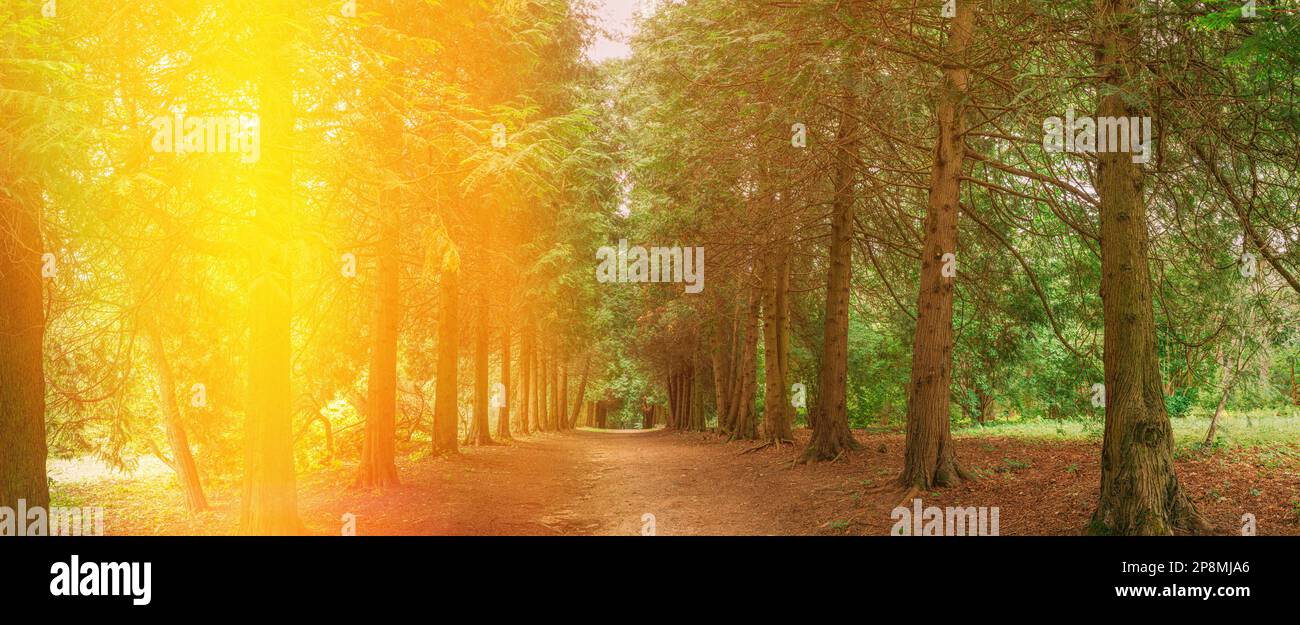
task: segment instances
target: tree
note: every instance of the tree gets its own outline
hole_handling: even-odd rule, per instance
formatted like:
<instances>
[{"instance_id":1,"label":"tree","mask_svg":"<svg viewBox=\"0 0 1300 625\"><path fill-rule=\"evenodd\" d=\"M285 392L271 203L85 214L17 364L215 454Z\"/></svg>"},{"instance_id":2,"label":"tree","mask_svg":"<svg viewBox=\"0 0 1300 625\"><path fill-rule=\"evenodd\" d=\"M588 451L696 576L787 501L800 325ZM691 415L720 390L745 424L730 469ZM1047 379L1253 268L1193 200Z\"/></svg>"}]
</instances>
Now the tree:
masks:
<instances>
[{"instance_id":1,"label":"tree","mask_svg":"<svg viewBox=\"0 0 1300 625\"><path fill-rule=\"evenodd\" d=\"M28 187L0 192L0 291L6 294L7 304L0 307L0 418L0 493L0 505L16 509L21 499L29 506L49 507L49 495L46 474L45 379L43 369L43 343L45 323L42 305L42 266L46 263L35 206L38 196L37 189ZM6 180L18 179L18 172L0 171L0 177Z\"/></svg>"},{"instance_id":2,"label":"tree","mask_svg":"<svg viewBox=\"0 0 1300 625\"><path fill-rule=\"evenodd\" d=\"M458 314L459 298L459 258L451 247L440 258L439 286L440 300L438 327L438 349L435 398L435 411L433 421L433 451L435 455L458 453L458 398L459 324Z\"/></svg>"},{"instance_id":3,"label":"tree","mask_svg":"<svg viewBox=\"0 0 1300 625\"><path fill-rule=\"evenodd\" d=\"M46 469L47 449L45 352L46 322L42 293L45 283L56 280L61 268L65 281L69 268L57 249L48 249L43 234L44 194L48 192L56 169L70 162L68 156L79 147L66 139L77 120L69 101L75 84L71 67L42 44L54 34L54 25L36 15L21 13L17 6L0 7L0 45L7 51L0 60L0 113L5 129L0 138L0 234L0 290L6 301L0 308L0 505L16 509L20 499L29 507L49 507L50 499Z\"/></svg>"},{"instance_id":4,"label":"tree","mask_svg":"<svg viewBox=\"0 0 1300 625\"><path fill-rule=\"evenodd\" d=\"M1166 535L1178 530L1201 530L1208 526L1176 478L1173 461L1173 433L1165 407L1156 349L1148 249L1148 223L1142 169L1127 153L1116 151L1098 154L1097 189L1100 200L1102 255L1102 295L1104 320L1105 424L1102 453L1101 495L1092 520L1091 532L1130 535ZM1130 101L1138 98L1134 90L1140 68L1136 58L1140 20L1130 0L1097 0L1098 68L1102 88L1097 118L1128 118L1139 112Z\"/></svg>"},{"instance_id":5,"label":"tree","mask_svg":"<svg viewBox=\"0 0 1300 625\"><path fill-rule=\"evenodd\" d=\"M501 344L501 358L500 371L502 390L498 412L497 438L502 440L511 439L511 406L510 397L513 388L511 377L511 348L512 338L510 324L506 322L502 331Z\"/></svg>"},{"instance_id":6,"label":"tree","mask_svg":"<svg viewBox=\"0 0 1300 625\"><path fill-rule=\"evenodd\" d=\"M249 286L249 372L246 435L246 468L240 527L241 533L255 535L300 534L302 529L298 516L291 413L291 328L292 314L287 244L293 206L292 181L292 141L293 113L287 29L290 10L287 3L277 2L268 11L261 42L270 53L258 92L262 133L266 147L259 163L258 204L255 218L257 243L250 261L254 268Z\"/></svg>"},{"instance_id":7,"label":"tree","mask_svg":"<svg viewBox=\"0 0 1300 625\"><path fill-rule=\"evenodd\" d=\"M957 248L957 223L965 149L967 86L969 79L966 55L972 40L978 1L969 0L958 3L945 51L946 63L936 113L938 130L925 219L911 376L909 388L904 467L899 480L905 488L924 490L953 484L965 475L957 463L950 433L950 401L953 359L953 276L949 275Z\"/></svg>"},{"instance_id":8,"label":"tree","mask_svg":"<svg viewBox=\"0 0 1300 625\"><path fill-rule=\"evenodd\" d=\"M398 373L397 360L400 314L400 267L399 248L401 203L396 200L401 195L396 189L383 194L387 202L381 202L380 213L379 257L372 329L372 342L368 381L368 409L366 413L365 435L356 483L360 487L387 488L399 484L395 461L396 414Z\"/></svg>"},{"instance_id":9,"label":"tree","mask_svg":"<svg viewBox=\"0 0 1300 625\"><path fill-rule=\"evenodd\" d=\"M490 336L489 319L485 295L481 291L477 296L475 315L474 387L473 416L470 430L467 434L465 444L484 445L493 445L489 428L489 374Z\"/></svg>"},{"instance_id":10,"label":"tree","mask_svg":"<svg viewBox=\"0 0 1300 625\"><path fill-rule=\"evenodd\" d=\"M158 394L164 415L164 423L168 441L172 456L170 460L165 459L177 475L184 497L186 508L192 512L205 510L209 507L200 482L198 471L181 417L179 406L176 400L176 387L172 370L161 335L155 322L149 321L147 327L148 339L157 377Z\"/></svg>"},{"instance_id":11,"label":"tree","mask_svg":"<svg viewBox=\"0 0 1300 625\"><path fill-rule=\"evenodd\" d=\"M853 75L856 70L852 65L855 54L851 52L842 60L844 75L839 106L842 111L836 131L835 156L835 184L830 217L831 223L821 368L819 374L816 413L811 417L812 437L801 458L802 462L834 460L842 454L859 446L849 429L846 403L848 350L849 296L852 272L852 257L854 185L858 155L858 121L852 112L858 102Z\"/></svg>"},{"instance_id":12,"label":"tree","mask_svg":"<svg viewBox=\"0 0 1300 625\"><path fill-rule=\"evenodd\" d=\"M763 435L768 444L792 443L793 411L787 391L789 364L789 261L786 252L778 252L775 261L765 264L765 276L763 312L765 392L764 405Z\"/></svg>"}]
</instances>

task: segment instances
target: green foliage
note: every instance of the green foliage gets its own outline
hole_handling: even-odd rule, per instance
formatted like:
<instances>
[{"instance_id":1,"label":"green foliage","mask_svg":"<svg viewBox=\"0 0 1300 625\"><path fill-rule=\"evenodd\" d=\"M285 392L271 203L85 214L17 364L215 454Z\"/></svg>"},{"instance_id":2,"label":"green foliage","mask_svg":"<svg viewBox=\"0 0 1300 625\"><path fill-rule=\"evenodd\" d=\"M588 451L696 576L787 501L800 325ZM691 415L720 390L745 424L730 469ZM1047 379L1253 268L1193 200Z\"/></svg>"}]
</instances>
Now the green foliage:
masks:
<instances>
[{"instance_id":1,"label":"green foliage","mask_svg":"<svg viewBox=\"0 0 1300 625\"><path fill-rule=\"evenodd\" d=\"M1186 389L1180 389L1173 394L1165 397L1166 411L1171 418L1181 418L1187 416L1195 403L1198 392L1198 388L1194 387Z\"/></svg>"}]
</instances>

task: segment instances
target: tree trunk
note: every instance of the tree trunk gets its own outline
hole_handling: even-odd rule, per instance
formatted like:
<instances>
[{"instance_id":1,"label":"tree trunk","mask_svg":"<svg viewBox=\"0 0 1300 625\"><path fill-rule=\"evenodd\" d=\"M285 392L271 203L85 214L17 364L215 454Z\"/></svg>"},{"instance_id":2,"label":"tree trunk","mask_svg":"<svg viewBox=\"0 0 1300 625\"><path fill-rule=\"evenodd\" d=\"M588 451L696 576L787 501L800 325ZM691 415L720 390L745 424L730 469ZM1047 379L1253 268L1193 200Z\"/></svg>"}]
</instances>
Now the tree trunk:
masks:
<instances>
[{"instance_id":1,"label":"tree trunk","mask_svg":"<svg viewBox=\"0 0 1300 625\"><path fill-rule=\"evenodd\" d=\"M708 430L705 407L706 402L704 377L700 374L704 371L706 360L703 355L697 352L692 367L692 387L693 391L691 415L691 430L701 432Z\"/></svg>"},{"instance_id":2,"label":"tree trunk","mask_svg":"<svg viewBox=\"0 0 1300 625\"><path fill-rule=\"evenodd\" d=\"M698 395L697 390L698 386L695 380L695 368L694 363L690 363L686 371L684 387L685 403L685 428L689 431L696 431L696 417L698 405Z\"/></svg>"},{"instance_id":3,"label":"tree trunk","mask_svg":"<svg viewBox=\"0 0 1300 625\"><path fill-rule=\"evenodd\" d=\"M776 259L765 267L764 301L763 312L764 324L763 328L765 363L765 390L763 431L765 440L770 443L790 442L793 418L793 410L789 403L788 386L788 296L789 264L785 253L778 253Z\"/></svg>"},{"instance_id":4,"label":"tree trunk","mask_svg":"<svg viewBox=\"0 0 1300 625\"><path fill-rule=\"evenodd\" d=\"M161 336L155 322L149 319L146 323L146 330L157 375L158 390L165 428L172 457L167 461L175 472L184 497L187 510L194 512L206 510L208 506L201 484L197 468L181 418L179 406L176 400L176 390L173 372L166 354Z\"/></svg>"},{"instance_id":5,"label":"tree trunk","mask_svg":"<svg viewBox=\"0 0 1300 625\"><path fill-rule=\"evenodd\" d=\"M1204 446L1208 447L1213 445L1218 420L1225 411L1226 403L1229 397L1234 375L1227 355L1224 353L1222 390L1220 399L1210 422L1204 442Z\"/></svg>"},{"instance_id":6,"label":"tree trunk","mask_svg":"<svg viewBox=\"0 0 1300 625\"><path fill-rule=\"evenodd\" d=\"M538 416L538 430L543 431L551 431L549 394L553 392L550 380L551 368L544 342L539 354L540 375L539 382L540 394L538 400L539 409Z\"/></svg>"},{"instance_id":7,"label":"tree trunk","mask_svg":"<svg viewBox=\"0 0 1300 625\"><path fill-rule=\"evenodd\" d=\"M433 453L437 455L458 453L458 426L459 422L458 403L459 327L458 313L459 301L459 268L444 261L440 276L440 306L438 322L438 350L435 395L435 408L433 434Z\"/></svg>"},{"instance_id":8,"label":"tree trunk","mask_svg":"<svg viewBox=\"0 0 1300 625\"><path fill-rule=\"evenodd\" d=\"M979 412L978 417L978 422L982 425L994 420L995 400L993 394L985 390L981 387L977 386L974 392L976 397Z\"/></svg>"},{"instance_id":9,"label":"tree trunk","mask_svg":"<svg viewBox=\"0 0 1300 625\"><path fill-rule=\"evenodd\" d=\"M965 476L957 463L950 433L950 407L953 337L953 277L944 277L945 254L956 254L958 214L965 143L968 72L964 64L972 36L977 1L966 0L959 3L945 49L946 64L936 112L938 131L924 229L911 376L911 392L908 399L904 468L899 479L903 486L924 490L954 484Z\"/></svg>"},{"instance_id":10,"label":"tree trunk","mask_svg":"<svg viewBox=\"0 0 1300 625\"><path fill-rule=\"evenodd\" d=\"M743 369L740 363L739 353L744 343L741 319L742 313L738 310L739 302L736 302L731 308L730 318L723 321L729 326L725 338L726 342L724 371L725 401L725 412L718 414L717 433L729 435L732 431L741 383L741 377Z\"/></svg>"},{"instance_id":11,"label":"tree trunk","mask_svg":"<svg viewBox=\"0 0 1300 625\"><path fill-rule=\"evenodd\" d=\"M1221 398L1211 419L1203 445L1209 447L1213 445L1217 427L1217 422L1224 412L1227 400L1230 394L1230 390L1226 385L1221 394Z\"/></svg>"},{"instance_id":12,"label":"tree trunk","mask_svg":"<svg viewBox=\"0 0 1300 625\"><path fill-rule=\"evenodd\" d=\"M533 391L532 377L532 335L531 326L526 325L523 330L523 334L521 338L520 371L521 400L520 404L518 429L521 434L526 436L530 434L531 395Z\"/></svg>"},{"instance_id":13,"label":"tree trunk","mask_svg":"<svg viewBox=\"0 0 1300 625\"><path fill-rule=\"evenodd\" d=\"M560 372L561 362L559 354L552 348L551 353L550 378L548 385L551 390L550 401L548 407L548 427L550 431L559 431L561 425L560 416L560 400L562 388L560 382Z\"/></svg>"},{"instance_id":14,"label":"tree trunk","mask_svg":"<svg viewBox=\"0 0 1300 625\"><path fill-rule=\"evenodd\" d=\"M540 432L545 430L544 421L545 375L544 366L541 356L541 351L534 338L533 345L533 370L534 386L533 408L532 412L534 421L533 423L535 431Z\"/></svg>"},{"instance_id":15,"label":"tree trunk","mask_svg":"<svg viewBox=\"0 0 1300 625\"><path fill-rule=\"evenodd\" d=\"M757 362L758 325L760 312L761 292L759 288L751 289L747 311L741 335L746 339L741 349L741 380L736 397L736 404L733 408L733 417L730 439L752 440L757 438L757 427L754 402L756 390Z\"/></svg>"},{"instance_id":16,"label":"tree trunk","mask_svg":"<svg viewBox=\"0 0 1300 625\"><path fill-rule=\"evenodd\" d=\"M588 355L585 360L577 392L577 396L573 408L572 415L570 421L570 428L577 427L580 410L584 403L590 365L590 356Z\"/></svg>"},{"instance_id":17,"label":"tree trunk","mask_svg":"<svg viewBox=\"0 0 1300 625\"><path fill-rule=\"evenodd\" d=\"M719 432L723 431L724 421L729 409L729 399L731 390L729 386L731 363L732 359L730 349L732 340L725 324L720 320L715 329L712 338L713 350L711 355L714 384L716 426Z\"/></svg>"},{"instance_id":18,"label":"tree trunk","mask_svg":"<svg viewBox=\"0 0 1300 625\"><path fill-rule=\"evenodd\" d=\"M274 35L268 39L272 58L260 88L261 119L264 144L270 147L261 154L257 190L258 209L255 218L258 239L252 265L256 270L249 289L249 313L250 317L248 399L246 406L246 464L240 527L242 534L259 535L299 534L302 528L297 511L296 484L292 447L291 342L292 303L286 245L292 200L292 95L286 63L273 61L283 53L286 39Z\"/></svg>"},{"instance_id":19,"label":"tree trunk","mask_svg":"<svg viewBox=\"0 0 1300 625\"><path fill-rule=\"evenodd\" d=\"M388 488L399 484L395 463L396 416L397 398L397 356L400 316L399 262L400 202L381 202L381 226L371 355L368 379L368 410L365 416L364 442L356 482L357 487ZM399 195L397 190L386 190L382 196L386 199L395 199Z\"/></svg>"},{"instance_id":20,"label":"tree trunk","mask_svg":"<svg viewBox=\"0 0 1300 625\"><path fill-rule=\"evenodd\" d=\"M511 343L512 339L510 323L507 321L503 323L501 363L500 367L501 383L503 387L503 391L497 417L497 436L499 440L506 440L512 438L510 430L511 382Z\"/></svg>"},{"instance_id":21,"label":"tree trunk","mask_svg":"<svg viewBox=\"0 0 1300 625\"><path fill-rule=\"evenodd\" d=\"M493 442L490 435L489 412L489 367L490 343L489 312L485 296L481 293L476 296L475 344L474 365L474 393L473 416L470 431L467 436L467 443L478 445L491 445Z\"/></svg>"},{"instance_id":22,"label":"tree trunk","mask_svg":"<svg viewBox=\"0 0 1300 625\"><path fill-rule=\"evenodd\" d=\"M36 213L27 210L18 198L0 192L0 291L5 301L0 307L0 505L17 511L20 498L30 508L38 506L48 509L50 503L46 467L47 456L43 343L45 324L42 293L42 239Z\"/></svg>"},{"instance_id":23,"label":"tree trunk","mask_svg":"<svg viewBox=\"0 0 1300 625\"><path fill-rule=\"evenodd\" d=\"M679 369L678 390L678 401L680 408L680 416L678 424L679 428L683 430L689 430L691 417L690 415L691 405L691 381L692 373L689 364L685 364Z\"/></svg>"},{"instance_id":24,"label":"tree trunk","mask_svg":"<svg viewBox=\"0 0 1300 625\"><path fill-rule=\"evenodd\" d=\"M849 299L852 265L854 179L859 148L855 81L850 79L843 92L836 141L835 188L830 217L831 229L822 358L818 384L818 403L815 417L811 419L812 437L799 462L834 460L846 451L860 448L848 426L846 399L847 389L847 358ZM850 63L844 71L851 76L855 69Z\"/></svg>"},{"instance_id":25,"label":"tree trunk","mask_svg":"<svg viewBox=\"0 0 1300 625\"><path fill-rule=\"evenodd\" d=\"M247 462L241 518L241 532L250 535L282 535L299 533L301 529L296 507L296 488L292 450L290 383L290 300L282 276L267 272L257 278L252 285L250 298L251 308L249 399L247 414Z\"/></svg>"},{"instance_id":26,"label":"tree trunk","mask_svg":"<svg viewBox=\"0 0 1300 625\"><path fill-rule=\"evenodd\" d=\"M669 411L667 425L669 429L678 429L677 416L680 410L678 406L677 375L670 365L666 380L667 382L666 389L669 405Z\"/></svg>"},{"instance_id":27,"label":"tree trunk","mask_svg":"<svg viewBox=\"0 0 1300 625\"><path fill-rule=\"evenodd\" d=\"M1156 347L1148 257L1148 223L1143 195L1143 172L1128 153L1111 151L1098 154L1097 189L1100 197L1105 390L1106 414L1102 454L1100 499L1089 529L1094 533L1130 535L1167 535L1178 529L1199 530L1207 525L1181 487L1174 473L1172 429L1164 404ZM1133 56L1137 53L1139 21L1130 0L1097 0L1100 43L1098 53L1099 69L1104 85L1097 117L1132 117L1135 111L1125 98L1139 70Z\"/></svg>"},{"instance_id":28,"label":"tree trunk","mask_svg":"<svg viewBox=\"0 0 1300 625\"><path fill-rule=\"evenodd\" d=\"M567 358L562 358L560 369L560 378L556 402L557 424L557 429L562 430L570 429L570 425L568 421L568 408L569 382Z\"/></svg>"}]
</instances>

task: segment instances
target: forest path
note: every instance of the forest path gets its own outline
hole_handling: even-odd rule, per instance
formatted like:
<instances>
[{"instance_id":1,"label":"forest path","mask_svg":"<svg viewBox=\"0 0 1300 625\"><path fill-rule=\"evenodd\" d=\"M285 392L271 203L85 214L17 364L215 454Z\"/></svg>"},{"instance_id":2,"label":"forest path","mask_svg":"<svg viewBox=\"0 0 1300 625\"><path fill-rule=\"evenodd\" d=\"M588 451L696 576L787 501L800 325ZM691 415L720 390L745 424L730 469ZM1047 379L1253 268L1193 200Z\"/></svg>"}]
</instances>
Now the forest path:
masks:
<instances>
[{"instance_id":1,"label":"forest path","mask_svg":"<svg viewBox=\"0 0 1300 625\"><path fill-rule=\"evenodd\" d=\"M502 445L466 448L457 458L398 461L403 487L383 493L337 489L341 475L315 474L322 484L304 486L303 515L313 533L338 534L338 516L349 511L359 515L357 534L496 535L640 535L652 516L656 535L737 535L888 534L894 522L890 510L899 503L896 493L872 490L896 476L904 442L901 434L855 432L863 447L839 462L791 466L809 437L806 429L795 430L796 445L745 453L754 442L724 442L713 434L664 431L583 430L539 434ZM922 495L927 505L999 506L1002 534L1078 534L1083 530L1096 501L1099 471L1096 441L1030 441L1000 438L957 438L958 458L981 479ZM1177 461L1180 479L1219 534L1239 534L1241 516L1247 511L1258 516L1260 533L1295 533L1300 516L1293 511L1300 487L1285 474L1300 469L1300 454L1278 456L1242 449L1206 456L1187 455ZM1261 474L1260 462L1283 462L1290 470Z\"/></svg>"},{"instance_id":2,"label":"forest path","mask_svg":"<svg viewBox=\"0 0 1300 625\"><path fill-rule=\"evenodd\" d=\"M718 443L659 430L645 431L584 430L536 435L493 446L466 448L458 457L400 463L401 486L387 491L322 492L309 487L302 503L304 518L311 532L333 534L343 514L355 514L358 535L638 535L653 522L655 533L665 535L719 535L805 533L808 520L796 514L778 515L771 509L758 510L765 501L754 485L764 474L764 464L719 462ZM765 482L764 492L774 486Z\"/></svg>"}]
</instances>

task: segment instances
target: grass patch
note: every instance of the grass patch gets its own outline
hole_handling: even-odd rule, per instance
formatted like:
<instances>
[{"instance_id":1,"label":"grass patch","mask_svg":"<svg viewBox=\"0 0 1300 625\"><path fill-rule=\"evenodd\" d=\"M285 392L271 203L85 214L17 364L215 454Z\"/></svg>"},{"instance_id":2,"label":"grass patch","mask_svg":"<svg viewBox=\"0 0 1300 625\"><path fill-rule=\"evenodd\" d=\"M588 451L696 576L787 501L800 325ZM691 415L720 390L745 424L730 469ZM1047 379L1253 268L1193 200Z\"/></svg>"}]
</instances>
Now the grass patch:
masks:
<instances>
[{"instance_id":1,"label":"grass patch","mask_svg":"<svg viewBox=\"0 0 1300 625\"><path fill-rule=\"evenodd\" d=\"M960 438L1004 437L1022 439L1080 441L1101 442L1103 435L1103 421L1099 418L1061 420L1039 419L1002 420L980 425L962 424L954 427L953 435ZM1275 414L1253 414L1249 416L1229 414L1219 420L1214 443L1208 447L1219 448L1257 447L1269 448L1278 446L1289 447L1300 441L1300 418ZM1194 415L1180 418L1171 419L1176 447L1186 450L1200 450L1205 447L1204 440L1210 421L1210 415Z\"/></svg>"},{"instance_id":2,"label":"grass patch","mask_svg":"<svg viewBox=\"0 0 1300 625\"><path fill-rule=\"evenodd\" d=\"M1004 458L1001 465L997 467L996 471L1010 473L1029 468L1031 463L1010 458Z\"/></svg>"}]
</instances>

